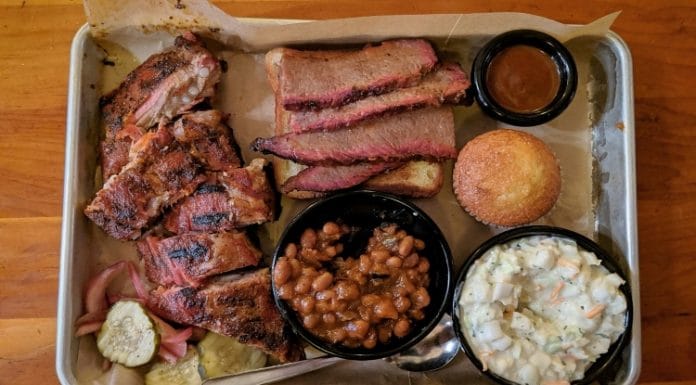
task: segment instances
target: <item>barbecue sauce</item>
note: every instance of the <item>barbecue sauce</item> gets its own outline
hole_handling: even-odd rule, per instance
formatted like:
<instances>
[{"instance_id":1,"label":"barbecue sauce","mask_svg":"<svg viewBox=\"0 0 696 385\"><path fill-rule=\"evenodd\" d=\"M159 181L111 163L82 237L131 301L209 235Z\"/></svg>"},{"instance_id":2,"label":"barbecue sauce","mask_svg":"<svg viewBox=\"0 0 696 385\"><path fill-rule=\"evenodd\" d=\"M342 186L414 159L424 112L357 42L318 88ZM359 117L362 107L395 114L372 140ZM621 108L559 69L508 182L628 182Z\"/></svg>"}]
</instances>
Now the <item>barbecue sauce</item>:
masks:
<instances>
[{"instance_id":1,"label":"barbecue sauce","mask_svg":"<svg viewBox=\"0 0 696 385\"><path fill-rule=\"evenodd\" d=\"M491 61L486 76L486 84L492 98L502 107L510 111L518 113L531 113L547 107L553 100L559 91L560 79L558 68L552 58L540 49L525 45L514 45L499 52Z\"/></svg>"}]
</instances>

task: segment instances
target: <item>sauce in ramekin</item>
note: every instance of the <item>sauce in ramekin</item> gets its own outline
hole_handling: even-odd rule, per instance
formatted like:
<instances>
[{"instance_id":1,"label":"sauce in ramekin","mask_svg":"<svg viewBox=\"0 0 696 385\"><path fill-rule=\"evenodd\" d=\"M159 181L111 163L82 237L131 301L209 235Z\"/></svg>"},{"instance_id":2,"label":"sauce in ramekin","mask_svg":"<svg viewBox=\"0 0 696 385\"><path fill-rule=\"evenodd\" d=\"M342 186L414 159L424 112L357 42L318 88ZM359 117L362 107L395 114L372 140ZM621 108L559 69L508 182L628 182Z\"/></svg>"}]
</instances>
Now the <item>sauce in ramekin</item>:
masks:
<instances>
[{"instance_id":1,"label":"sauce in ramekin","mask_svg":"<svg viewBox=\"0 0 696 385\"><path fill-rule=\"evenodd\" d=\"M560 85L560 77L558 67L552 58L539 48L520 44L511 46L497 53L491 61L486 74L486 84L493 99L502 107L510 111L518 113L528 113L538 111L550 105L558 93Z\"/></svg>"}]
</instances>

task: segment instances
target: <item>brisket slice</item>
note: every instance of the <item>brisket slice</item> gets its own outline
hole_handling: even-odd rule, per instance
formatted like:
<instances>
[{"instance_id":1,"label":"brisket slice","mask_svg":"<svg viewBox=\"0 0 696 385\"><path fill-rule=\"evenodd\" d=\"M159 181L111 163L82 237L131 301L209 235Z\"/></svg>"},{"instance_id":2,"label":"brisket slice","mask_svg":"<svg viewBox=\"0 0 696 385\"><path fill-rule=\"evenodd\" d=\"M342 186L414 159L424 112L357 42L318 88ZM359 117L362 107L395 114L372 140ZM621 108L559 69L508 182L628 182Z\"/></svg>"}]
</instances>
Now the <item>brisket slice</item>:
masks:
<instances>
[{"instance_id":1,"label":"brisket slice","mask_svg":"<svg viewBox=\"0 0 696 385\"><path fill-rule=\"evenodd\" d=\"M192 231L199 231L208 232L226 230L262 223L273 220L275 213L275 196L264 168L266 163L262 158L253 159L248 167L229 170L224 173L214 173L190 196L177 205L165 216L164 223L165 228L171 232L180 234Z\"/></svg>"},{"instance_id":2,"label":"brisket slice","mask_svg":"<svg viewBox=\"0 0 696 385\"><path fill-rule=\"evenodd\" d=\"M414 157L433 160L453 158L456 156L453 114L451 107L442 107L415 110L363 122L355 126L339 130L296 134L292 133L268 138L258 138L251 144L254 150L268 153L306 165L333 165L340 164L347 165L367 161L392 161L410 159Z\"/></svg>"},{"instance_id":3,"label":"brisket slice","mask_svg":"<svg viewBox=\"0 0 696 385\"><path fill-rule=\"evenodd\" d=\"M205 99L213 96L215 84L219 81L221 73L219 62L204 46L201 40L191 33L176 38L174 47L152 56L130 73L118 88L103 97L100 102L105 133L101 146L102 172L105 180L117 173L128 161L128 149L147 129L157 124L161 118L171 118L188 110Z\"/></svg>"},{"instance_id":4,"label":"brisket slice","mask_svg":"<svg viewBox=\"0 0 696 385\"><path fill-rule=\"evenodd\" d=\"M150 293L149 306L157 315L179 323L196 326L227 336L236 338L242 343L257 347L277 358L281 362L297 361L305 357L303 349L277 309L272 299L270 274L268 269L261 269L233 281L214 281L199 288L185 287L157 288Z\"/></svg>"},{"instance_id":5,"label":"brisket slice","mask_svg":"<svg viewBox=\"0 0 696 385\"><path fill-rule=\"evenodd\" d=\"M209 277L245 267L258 265L262 254L251 242L244 232L223 232L218 234L192 233L165 238L150 236L138 242L137 247L139 254L143 261L147 278L151 281L163 286L175 285L198 287Z\"/></svg>"},{"instance_id":6,"label":"brisket slice","mask_svg":"<svg viewBox=\"0 0 696 385\"><path fill-rule=\"evenodd\" d=\"M429 106L437 107L443 104L458 104L464 100L470 83L467 75L457 63L448 62L427 75L419 82L411 87L401 88L388 93L368 97L340 107L317 110L297 111L286 112L284 124L288 127L287 131L297 133L346 127L369 118L392 112L396 112Z\"/></svg>"},{"instance_id":7,"label":"brisket slice","mask_svg":"<svg viewBox=\"0 0 696 385\"><path fill-rule=\"evenodd\" d=\"M364 162L346 166L341 165L337 166L311 166L301 171L297 174L289 178L281 187L282 193L287 193L295 190L300 191L328 192L353 187L362 183L371 177L386 171L403 165L403 162L378 162L374 163Z\"/></svg>"},{"instance_id":8,"label":"brisket slice","mask_svg":"<svg viewBox=\"0 0 696 385\"><path fill-rule=\"evenodd\" d=\"M110 178L89 205L84 210L85 215L112 237L120 239L135 239L139 237L143 228L159 215L165 206L175 202L194 191L205 178L201 171L201 166L186 150L176 143L165 127L161 126L156 132L146 133L134 146L134 157L118 174Z\"/></svg>"},{"instance_id":9,"label":"brisket slice","mask_svg":"<svg viewBox=\"0 0 696 385\"><path fill-rule=\"evenodd\" d=\"M378 95L413 83L432 70L438 61L437 57L430 43L421 39L408 39L387 41L355 51L303 51L281 48L268 52L270 56L281 55L278 71L278 87L274 91L279 93L284 107L289 110L298 110L310 108L336 107L370 95Z\"/></svg>"}]
</instances>

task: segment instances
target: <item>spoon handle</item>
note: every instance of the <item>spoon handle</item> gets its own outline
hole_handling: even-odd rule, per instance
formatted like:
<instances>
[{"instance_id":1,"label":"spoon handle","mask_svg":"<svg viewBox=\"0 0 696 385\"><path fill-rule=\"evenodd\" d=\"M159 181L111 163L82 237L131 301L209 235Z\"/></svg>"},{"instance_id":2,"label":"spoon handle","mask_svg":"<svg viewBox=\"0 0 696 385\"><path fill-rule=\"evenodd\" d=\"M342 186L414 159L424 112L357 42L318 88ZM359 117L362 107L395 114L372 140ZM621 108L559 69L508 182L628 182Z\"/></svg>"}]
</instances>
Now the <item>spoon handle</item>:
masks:
<instances>
[{"instance_id":1,"label":"spoon handle","mask_svg":"<svg viewBox=\"0 0 696 385\"><path fill-rule=\"evenodd\" d=\"M320 369L334 364L343 359L336 357L322 357L312 359L255 370L239 374L219 377L209 379L203 382L204 385L257 385L266 384L289 378Z\"/></svg>"}]
</instances>

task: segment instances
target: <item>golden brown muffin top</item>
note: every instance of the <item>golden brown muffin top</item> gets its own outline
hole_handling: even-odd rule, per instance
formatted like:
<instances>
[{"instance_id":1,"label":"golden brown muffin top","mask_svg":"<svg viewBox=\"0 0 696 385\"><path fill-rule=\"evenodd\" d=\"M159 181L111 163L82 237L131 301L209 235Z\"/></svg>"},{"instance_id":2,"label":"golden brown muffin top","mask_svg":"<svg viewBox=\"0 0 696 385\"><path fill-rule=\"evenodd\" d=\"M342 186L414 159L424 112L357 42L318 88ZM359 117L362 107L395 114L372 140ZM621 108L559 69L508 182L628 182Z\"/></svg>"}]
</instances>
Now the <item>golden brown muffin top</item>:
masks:
<instances>
[{"instance_id":1,"label":"golden brown muffin top","mask_svg":"<svg viewBox=\"0 0 696 385\"><path fill-rule=\"evenodd\" d=\"M506 129L500 129L480 135L468 142L460 152L454 168L453 181L455 194L460 204L472 215L482 222L505 227L525 224L534 221L547 213L553 206L559 196L561 184L560 168L554 154L544 142L532 135L524 132Z\"/></svg>"}]
</instances>

